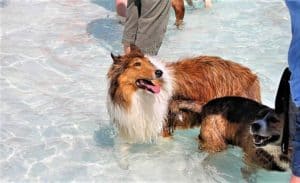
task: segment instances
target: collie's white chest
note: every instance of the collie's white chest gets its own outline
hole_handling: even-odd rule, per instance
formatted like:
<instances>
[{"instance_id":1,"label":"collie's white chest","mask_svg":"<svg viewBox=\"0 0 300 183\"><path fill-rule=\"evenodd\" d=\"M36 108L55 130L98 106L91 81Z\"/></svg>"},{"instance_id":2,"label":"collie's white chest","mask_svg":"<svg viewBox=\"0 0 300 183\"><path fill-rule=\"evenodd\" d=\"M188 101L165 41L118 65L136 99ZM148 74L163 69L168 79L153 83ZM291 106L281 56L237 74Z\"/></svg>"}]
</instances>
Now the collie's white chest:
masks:
<instances>
[{"instance_id":1,"label":"collie's white chest","mask_svg":"<svg viewBox=\"0 0 300 183\"><path fill-rule=\"evenodd\" d=\"M166 92L162 91L158 94L151 94L144 91L137 91L133 96L131 105L129 109L125 109L116 104L111 103L111 99L108 103L109 113L114 123L117 127L119 131L119 136L129 142L135 143L138 142L151 142L156 140L160 134L162 130L163 124L167 115L168 109L168 104L169 96Z\"/></svg>"}]
</instances>

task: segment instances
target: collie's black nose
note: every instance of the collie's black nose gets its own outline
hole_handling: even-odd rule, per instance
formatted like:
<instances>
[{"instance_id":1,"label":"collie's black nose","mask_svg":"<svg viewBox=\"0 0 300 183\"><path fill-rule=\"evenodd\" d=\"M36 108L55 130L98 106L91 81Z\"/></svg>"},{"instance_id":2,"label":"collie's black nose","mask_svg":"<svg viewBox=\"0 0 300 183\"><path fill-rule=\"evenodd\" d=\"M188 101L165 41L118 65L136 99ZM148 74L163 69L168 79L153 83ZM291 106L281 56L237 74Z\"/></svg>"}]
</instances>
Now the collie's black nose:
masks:
<instances>
[{"instance_id":1,"label":"collie's black nose","mask_svg":"<svg viewBox=\"0 0 300 183\"><path fill-rule=\"evenodd\" d=\"M163 71L161 70L157 70L155 71L155 75L158 79L159 78L163 75Z\"/></svg>"},{"instance_id":2,"label":"collie's black nose","mask_svg":"<svg viewBox=\"0 0 300 183\"><path fill-rule=\"evenodd\" d=\"M259 131L259 130L261 127L262 126L258 123L253 123L251 126L252 131L255 132Z\"/></svg>"}]
</instances>

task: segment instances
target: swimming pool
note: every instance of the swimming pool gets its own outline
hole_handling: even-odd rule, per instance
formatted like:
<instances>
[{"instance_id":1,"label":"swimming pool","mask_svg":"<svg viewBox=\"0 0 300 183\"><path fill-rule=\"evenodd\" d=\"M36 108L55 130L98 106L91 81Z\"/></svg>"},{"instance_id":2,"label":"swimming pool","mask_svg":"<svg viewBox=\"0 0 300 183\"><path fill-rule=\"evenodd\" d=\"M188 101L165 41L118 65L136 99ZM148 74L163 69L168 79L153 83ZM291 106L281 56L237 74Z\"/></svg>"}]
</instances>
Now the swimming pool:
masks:
<instances>
[{"instance_id":1,"label":"swimming pool","mask_svg":"<svg viewBox=\"0 0 300 183\"><path fill-rule=\"evenodd\" d=\"M127 171L120 168L113 155L113 149L115 133L106 112L106 73L111 63L110 52L121 53L121 42L122 26L116 22L113 0L25 0L2 0L0 4L1 14L1 48L0 52L1 66L1 97L0 162L1 166L0 179L5 181L22 182L68 182L72 181L83 182L246 182L242 177L240 170L243 165L241 149L233 146L226 151L213 155L198 151L196 138L200 130L196 129L175 132L173 139L159 139L156 144L135 144L130 151L129 158L130 167ZM290 39L290 25L288 12L283 2L272 0L220 0L214 2L211 10L187 7L184 30L177 30L173 24L175 18L172 12L166 36L158 56L166 61L175 60L179 58L198 55L217 55L237 62L247 66L259 75L262 88L262 101L272 107L281 73L287 64L286 58ZM280 173L261 170L252 176L252 182L287 182L291 172Z\"/></svg>"}]
</instances>

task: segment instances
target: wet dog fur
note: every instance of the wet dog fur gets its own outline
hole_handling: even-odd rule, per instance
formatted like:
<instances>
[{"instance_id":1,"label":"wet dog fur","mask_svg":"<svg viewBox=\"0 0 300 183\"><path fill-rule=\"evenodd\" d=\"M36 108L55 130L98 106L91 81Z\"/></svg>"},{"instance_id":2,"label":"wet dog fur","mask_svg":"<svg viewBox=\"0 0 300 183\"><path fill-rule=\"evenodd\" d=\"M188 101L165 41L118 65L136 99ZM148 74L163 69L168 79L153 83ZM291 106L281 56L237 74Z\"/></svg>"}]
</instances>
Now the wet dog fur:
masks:
<instances>
[{"instance_id":1,"label":"wet dog fur","mask_svg":"<svg viewBox=\"0 0 300 183\"><path fill-rule=\"evenodd\" d=\"M172 79L170 78L170 74L163 64L159 63L154 64L154 60L151 60L142 53L137 47L132 45L130 54L122 56L116 56L112 55L113 63L107 75L109 80L107 104L109 114L113 122L119 130L119 136L129 142L150 142L157 139L162 130L163 124L168 108L169 100L172 94Z\"/></svg>"},{"instance_id":2,"label":"wet dog fur","mask_svg":"<svg viewBox=\"0 0 300 183\"><path fill-rule=\"evenodd\" d=\"M288 81L291 74L287 68L283 74L281 80L277 93L275 105L275 110L269 107L252 100L241 97L224 97L212 100L203 106L200 116L201 116L199 122L201 126L199 138L199 147L203 150L210 152L218 152L226 149L228 144L236 145L241 147L245 154L245 162L252 167L262 167L269 170L285 171L289 168L291 151L288 147L288 139L284 141L284 130L289 127L284 127L288 122L288 115L289 87Z\"/></svg>"},{"instance_id":3,"label":"wet dog fur","mask_svg":"<svg viewBox=\"0 0 300 183\"><path fill-rule=\"evenodd\" d=\"M169 123L173 123L171 118L167 120L169 114L177 113L180 110L195 110L199 111L203 104L214 98L230 95L235 96L241 96L255 100L260 102L260 86L256 75L252 73L249 69L231 61L228 61L218 57L205 56L183 59L176 62L164 63L158 61L154 58L145 56L136 46L132 45L130 54L119 56L112 55L113 63L107 74L108 80L108 94L107 105L109 114L111 119L118 129L120 137L129 142L151 142L161 135L166 136L170 136ZM182 119L186 123L190 126L188 120ZM190 119L189 112L186 119Z\"/></svg>"}]
</instances>

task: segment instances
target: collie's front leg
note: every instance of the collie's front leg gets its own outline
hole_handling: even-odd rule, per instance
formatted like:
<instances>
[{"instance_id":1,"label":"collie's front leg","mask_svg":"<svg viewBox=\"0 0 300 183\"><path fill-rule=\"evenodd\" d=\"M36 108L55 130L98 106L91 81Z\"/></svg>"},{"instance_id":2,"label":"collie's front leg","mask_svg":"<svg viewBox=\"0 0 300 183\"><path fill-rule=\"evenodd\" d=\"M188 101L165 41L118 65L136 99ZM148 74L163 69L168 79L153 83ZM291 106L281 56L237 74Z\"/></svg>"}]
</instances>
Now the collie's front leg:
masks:
<instances>
[{"instance_id":1,"label":"collie's front leg","mask_svg":"<svg viewBox=\"0 0 300 183\"><path fill-rule=\"evenodd\" d=\"M166 120L163 126L163 129L161 135L163 137L170 137L172 133L171 129L172 130L170 127L169 129L168 120Z\"/></svg>"},{"instance_id":2,"label":"collie's front leg","mask_svg":"<svg viewBox=\"0 0 300 183\"><path fill-rule=\"evenodd\" d=\"M121 169L128 170L129 168L128 155L129 157L129 150L131 146L132 145L128 143L123 140L119 137L115 137L117 138L114 141L114 155L116 159L116 160L119 165Z\"/></svg>"}]
</instances>

